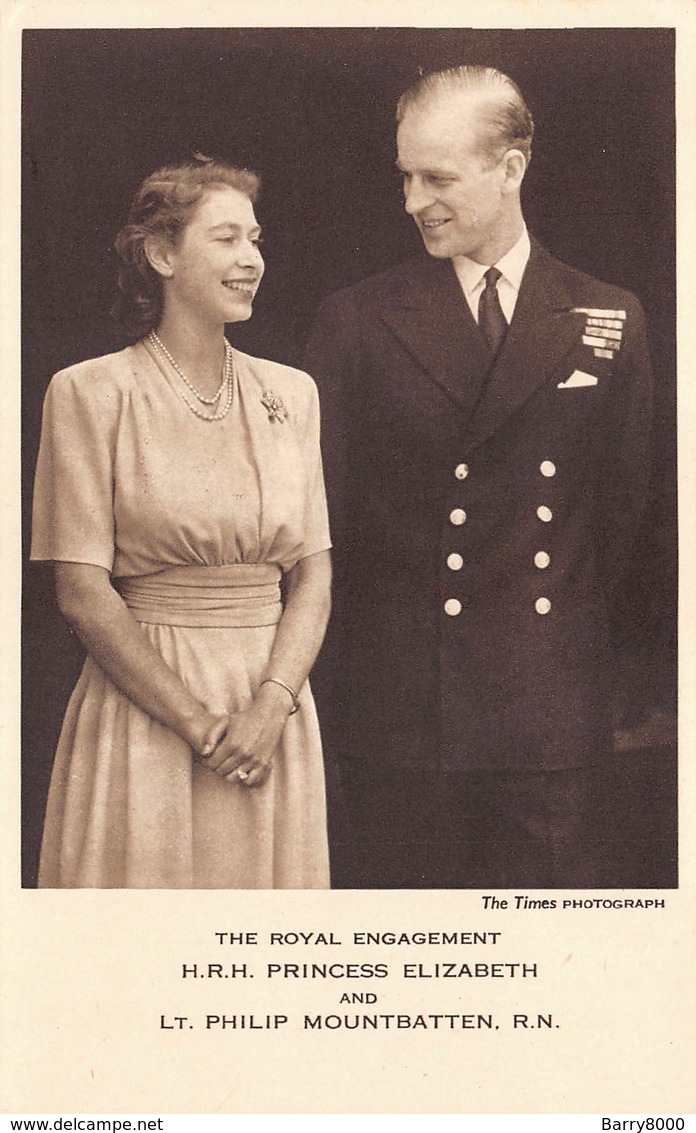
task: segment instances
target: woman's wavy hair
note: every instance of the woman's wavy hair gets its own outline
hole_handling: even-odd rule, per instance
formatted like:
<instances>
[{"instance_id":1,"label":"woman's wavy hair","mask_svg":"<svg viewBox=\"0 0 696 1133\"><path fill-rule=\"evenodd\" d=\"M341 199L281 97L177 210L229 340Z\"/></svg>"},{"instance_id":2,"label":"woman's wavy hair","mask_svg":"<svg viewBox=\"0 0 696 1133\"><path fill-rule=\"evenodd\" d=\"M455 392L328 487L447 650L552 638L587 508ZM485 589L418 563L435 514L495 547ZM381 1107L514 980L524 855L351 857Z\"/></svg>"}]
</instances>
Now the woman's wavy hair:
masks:
<instances>
[{"instance_id":1,"label":"woman's wavy hair","mask_svg":"<svg viewBox=\"0 0 696 1133\"><path fill-rule=\"evenodd\" d=\"M164 238L174 244L189 221L193 212L208 191L228 187L233 188L255 202L260 186L260 178L249 170L224 163L197 154L194 161L180 165L162 167L146 178L136 192L126 224L117 235L114 245L120 260L117 285L118 289L112 313L135 341L145 336L158 325L161 317L163 296L161 277L149 263L145 249L146 240L153 237Z\"/></svg>"}]
</instances>

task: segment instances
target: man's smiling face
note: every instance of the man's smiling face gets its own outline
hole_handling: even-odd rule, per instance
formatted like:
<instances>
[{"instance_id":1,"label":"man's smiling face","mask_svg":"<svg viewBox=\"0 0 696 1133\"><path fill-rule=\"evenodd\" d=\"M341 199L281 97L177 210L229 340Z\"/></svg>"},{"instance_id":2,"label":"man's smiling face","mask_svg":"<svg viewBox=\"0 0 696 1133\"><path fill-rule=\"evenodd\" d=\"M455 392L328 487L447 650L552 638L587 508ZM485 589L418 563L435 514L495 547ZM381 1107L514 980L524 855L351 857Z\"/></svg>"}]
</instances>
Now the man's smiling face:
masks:
<instances>
[{"instance_id":1,"label":"man's smiling face","mask_svg":"<svg viewBox=\"0 0 696 1133\"><path fill-rule=\"evenodd\" d=\"M416 223L428 252L439 259L465 255L482 263L493 263L506 249L509 196L506 192L506 169L502 152L497 162L485 148L486 125L482 118L482 102L473 95L434 98L408 108L397 129L398 169L403 173L405 207Z\"/></svg>"}]
</instances>

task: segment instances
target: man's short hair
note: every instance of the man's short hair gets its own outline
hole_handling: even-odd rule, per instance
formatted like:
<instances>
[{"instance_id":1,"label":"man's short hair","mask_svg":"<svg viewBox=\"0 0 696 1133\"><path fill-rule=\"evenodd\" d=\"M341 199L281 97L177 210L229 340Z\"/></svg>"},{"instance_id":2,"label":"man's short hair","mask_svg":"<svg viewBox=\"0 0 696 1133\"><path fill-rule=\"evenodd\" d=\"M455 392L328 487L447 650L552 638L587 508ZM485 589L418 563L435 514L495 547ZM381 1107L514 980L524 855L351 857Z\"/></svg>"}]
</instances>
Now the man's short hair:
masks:
<instances>
[{"instance_id":1,"label":"man's short hair","mask_svg":"<svg viewBox=\"0 0 696 1133\"><path fill-rule=\"evenodd\" d=\"M534 127L532 115L517 84L508 76L494 68L475 65L459 65L424 75L402 94L397 103L396 114L397 122L401 122L409 108L439 97L466 92L489 94L482 107L482 117L488 129L485 147L492 160L498 160L504 151L512 148L520 150L529 163Z\"/></svg>"}]
</instances>

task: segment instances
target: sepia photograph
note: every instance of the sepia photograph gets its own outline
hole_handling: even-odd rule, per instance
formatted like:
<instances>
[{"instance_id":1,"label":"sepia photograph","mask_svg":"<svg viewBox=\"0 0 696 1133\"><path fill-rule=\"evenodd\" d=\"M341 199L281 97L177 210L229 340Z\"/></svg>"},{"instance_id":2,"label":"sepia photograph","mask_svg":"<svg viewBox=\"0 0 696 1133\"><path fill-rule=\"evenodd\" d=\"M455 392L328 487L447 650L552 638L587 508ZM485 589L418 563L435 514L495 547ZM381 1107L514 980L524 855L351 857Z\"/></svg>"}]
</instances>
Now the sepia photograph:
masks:
<instances>
[{"instance_id":1,"label":"sepia photograph","mask_svg":"<svg viewBox=\"0 0 696 1133\"><path fill-rule=\"evenodd\" d=\"M50 887L315 888L339 888L576 888L676 886L675 44L673 30L219 29L27 30L24 36L23 382L26 531L24 797L25 883Z\"/></svg>"}]
</instances>

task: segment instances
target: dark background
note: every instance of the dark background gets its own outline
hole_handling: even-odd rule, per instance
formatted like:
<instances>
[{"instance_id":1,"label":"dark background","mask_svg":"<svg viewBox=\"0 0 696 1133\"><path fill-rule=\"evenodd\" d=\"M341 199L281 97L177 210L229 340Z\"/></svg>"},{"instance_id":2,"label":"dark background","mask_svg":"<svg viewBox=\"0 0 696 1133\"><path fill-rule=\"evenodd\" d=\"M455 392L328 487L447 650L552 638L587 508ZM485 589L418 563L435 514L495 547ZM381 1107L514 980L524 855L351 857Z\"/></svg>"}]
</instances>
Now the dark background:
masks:
<instances>
[{"instance_id":1,"label":"dark background","mask_svg":"<svg viewBox=\"0 0 696 1133\"><path fill-rule=\"evenodd\" d=\"M676 610L674 37L671 29L587 29L533 30L272 28L250 29L33 30L24 32L23 177L23 356L25 548L28 552L31 492L43 396L53 371L125 344L109 317L116 263L111 246L137 184L160 164L188 158L196 149L259 170L264 185L257 211L265 236L266 274L251 323L231 327L232 342L247 351L297 365L317 302L327 293L402 260L420 247L420 238L401 206L401 185L394 169L394 102L419 73L462 61L496 65L519 82L535 117L537 135L523 196L527 225L553 254L579 268L637 292L647 312L658 391L655 475L640 551L621 617L624 716L617 749L642 801L624 814L626 854L635 865L633 883L647 886L676 884L674 744ZM50 567L31 563L24 580L23 884L33 886L52 756L67 698L79 672L82 651L55 611ZM315 682L320 711L323 682L320 662Z\"/></svg>"}]
</instances>

